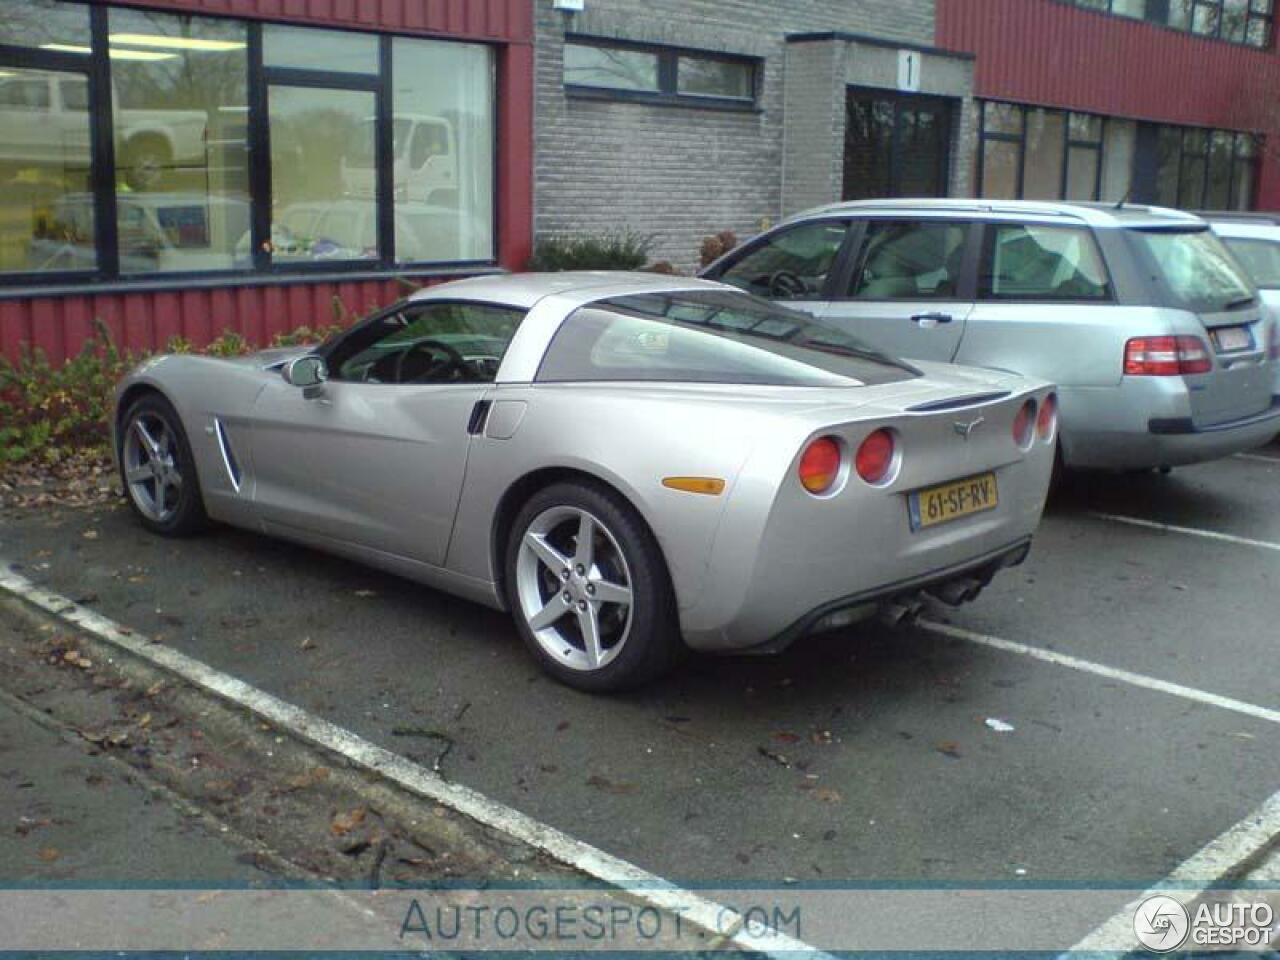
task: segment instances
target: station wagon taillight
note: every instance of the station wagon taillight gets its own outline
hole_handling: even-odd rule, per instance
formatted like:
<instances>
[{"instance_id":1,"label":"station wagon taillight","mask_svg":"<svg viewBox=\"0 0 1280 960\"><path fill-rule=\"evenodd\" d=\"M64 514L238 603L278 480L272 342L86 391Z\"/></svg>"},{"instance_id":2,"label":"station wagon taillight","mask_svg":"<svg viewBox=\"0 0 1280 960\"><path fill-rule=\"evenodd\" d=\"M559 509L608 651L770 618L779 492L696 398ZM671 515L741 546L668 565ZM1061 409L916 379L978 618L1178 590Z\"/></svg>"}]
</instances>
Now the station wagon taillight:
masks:
<instances>
[{"instance_id":1,"label":"station wagon taillight","mask_svg":"<svg viewBox=\"0 0 1280 960\"><path fill-rule=\"evenodd\" d=\"M1137 338L1131 339L1125 345L1124 374L1132 376L1171 376L1209 373L1213 367L1211 355L1207 346L1201 338L1181 335Z\"/></svg>"},{"instance_id":2,"label":"station wagon taillight","mask_svg":"<svg viewBox=\"0 0 1280 960\"><path fill-rule=\"evenodd\" d=\"M812 441L802 454L798 468L799 479L803 487L811 494L821 495L831 490L839 479L844 449L835 437L825 436Z\"/></svg>"}]
</instances>

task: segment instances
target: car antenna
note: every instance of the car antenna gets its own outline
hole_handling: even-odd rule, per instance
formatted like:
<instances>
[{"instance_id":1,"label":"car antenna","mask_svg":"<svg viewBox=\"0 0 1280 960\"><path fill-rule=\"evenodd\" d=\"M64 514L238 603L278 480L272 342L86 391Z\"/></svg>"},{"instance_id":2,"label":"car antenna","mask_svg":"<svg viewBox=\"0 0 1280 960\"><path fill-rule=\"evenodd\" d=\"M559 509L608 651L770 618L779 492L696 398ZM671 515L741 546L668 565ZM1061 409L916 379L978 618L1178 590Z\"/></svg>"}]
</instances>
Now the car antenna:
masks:
<instances>
[{"instance_id":1,"label":"car antenna","mask_svg":"<svg viewBox=\"0 0 1280 960\"><path fill-rule=\"evenodd\" d=\"M1113 209L1118 210L1122 209L1126 203L1130 200L1133 188L1132 182L1123 197L1116 203Z\"/></svg>"}]
</instances>

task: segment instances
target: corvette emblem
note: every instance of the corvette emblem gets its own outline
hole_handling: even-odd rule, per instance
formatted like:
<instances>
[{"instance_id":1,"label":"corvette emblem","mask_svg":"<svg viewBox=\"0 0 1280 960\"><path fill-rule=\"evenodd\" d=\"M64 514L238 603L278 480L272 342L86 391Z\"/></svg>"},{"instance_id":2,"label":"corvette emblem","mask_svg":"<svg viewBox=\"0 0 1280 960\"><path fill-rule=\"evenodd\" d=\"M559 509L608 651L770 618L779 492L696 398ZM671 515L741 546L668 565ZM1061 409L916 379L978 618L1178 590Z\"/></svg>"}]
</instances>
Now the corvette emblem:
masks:
<instances>
[{"instance_id":1,"label":"corvette emblem","mask_svg":"<svg viewBox=\"0 0 1280 960\"><path fill-rule=\"evenodd\" d=\"M967 441L972 433L976 429L985 422L985 418L981 416L972 421L968 422L955 421L953 425L955 432Z\"/></svg>"}]
</instances>

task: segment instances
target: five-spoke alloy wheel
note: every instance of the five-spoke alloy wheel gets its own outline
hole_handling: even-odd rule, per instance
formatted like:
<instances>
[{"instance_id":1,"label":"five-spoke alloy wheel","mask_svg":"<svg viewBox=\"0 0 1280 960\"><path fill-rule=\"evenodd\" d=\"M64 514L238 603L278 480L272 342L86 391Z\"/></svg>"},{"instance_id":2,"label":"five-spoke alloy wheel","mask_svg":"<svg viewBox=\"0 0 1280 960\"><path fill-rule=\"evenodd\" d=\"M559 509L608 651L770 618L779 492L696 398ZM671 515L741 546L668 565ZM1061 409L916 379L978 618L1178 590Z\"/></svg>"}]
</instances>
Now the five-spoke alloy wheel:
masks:
<instances>
[{"instance_id":1,"label":"five-spoke alloy wheel","mask_svg":"<svg viewBox=\"0 0 1280 960\"><path fill-rule=\"evenodd\" d=\"M593 691L613 690L642 683L666 669L681 648L671 587L660 551L650 531L632 507L610 490L585 483L562 483L541 490L526 503L516 519L507 551L506 578L509 602L525 641L548 672L572 686Z\"/></svg>"},{"instance_id":2,"label":"five-spoke alloy wheel","mask_svg":"<svg viewBox=\"0 0 1280 960\"><path fill-rule=\"evenodd\" d=\"M168 535L182 535L194 532L204 524L206 518L189 445L176 411L165 399L157 394L147 394L132 404L120 422L117 438L117 448L122 479L130 504L144 526L155 532Z\"/></svg>"}]
</instances>

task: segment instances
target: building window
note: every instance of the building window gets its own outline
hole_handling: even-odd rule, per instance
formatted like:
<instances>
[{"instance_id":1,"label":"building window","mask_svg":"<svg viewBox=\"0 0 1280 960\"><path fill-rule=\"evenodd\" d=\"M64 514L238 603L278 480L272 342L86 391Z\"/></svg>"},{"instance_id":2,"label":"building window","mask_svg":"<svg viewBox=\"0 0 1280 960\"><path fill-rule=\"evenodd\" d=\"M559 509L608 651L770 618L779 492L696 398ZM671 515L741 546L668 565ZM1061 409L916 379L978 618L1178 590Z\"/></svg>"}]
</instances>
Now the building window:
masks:
<instances>
[{"instance_id":1,"label":"building window","mask_svg":"<svg viewBox=\"0 0 1280 960\"><path fill-rule=\"evenodd\" d=\"M1077 6L1134 19L1142 19L1185 32L1260 48L1270 47L1275 0L1066 0Z\"/></svg>"},{"instance_id":2,"label":"building window","mask_svg":"<svg viewBox=\"0 0 1280 960\"><path fill-rule=\"evenodd\" d=\"M997 102L982 104L982 131L980 141L980 196L1005 199L1078 200L1097 200L1101 185L1104 120L1098 116Z\"/></svg>"},{"instance_id":3,"label":"building window","mask_svg":"<svg viewBox=\"0 0 1280 960\"><path fill-rule=\"evenodd\" d=\"M492 50L484 45L280 26L53 0L0 0L0 279L0 283L26 284L68 279L110 280L309 269L392 269L399 264L492 262L494 251L495 88Z\"/></svg>"},{"instance_id":4,"label":"building window","mask_svg":"<svg viewBox=\"0 0 1280 960\"><path fill-rule=\"evenodd\" d=\"M756 97L758 61L752 58L571 35L566 39L563 56L563 74L566 90L581 95L600 95L658 103L668 102L737 108L753 107Z\"/></svg>"},{"instance_id":5,"label":"building window","mask_svg":"<svg viewBox=\"0 0 1280 960\"><path fill-rule=\"evenodd\" d=\"M1158 174L1155 195L1156 203L1188 209L1217 210L1249 210L1253 204L1257 145L1253 135L1228 131L1162 126L1157 131Z\"/></svg>"}]
</instances>

